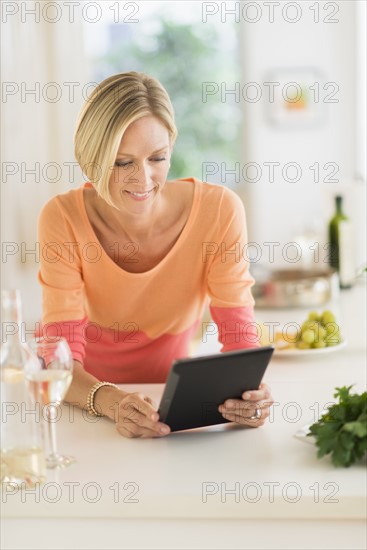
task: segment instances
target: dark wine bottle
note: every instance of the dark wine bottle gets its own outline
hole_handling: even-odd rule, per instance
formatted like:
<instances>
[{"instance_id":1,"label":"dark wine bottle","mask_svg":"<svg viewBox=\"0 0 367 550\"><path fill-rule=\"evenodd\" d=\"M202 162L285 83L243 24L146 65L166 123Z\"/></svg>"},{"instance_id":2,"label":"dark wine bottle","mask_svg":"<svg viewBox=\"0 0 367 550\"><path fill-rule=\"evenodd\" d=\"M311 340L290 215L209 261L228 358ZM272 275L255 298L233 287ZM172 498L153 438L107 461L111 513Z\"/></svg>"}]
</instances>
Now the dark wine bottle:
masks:
<instances>
[{"instance_id":1,"label":"dark wine bottle","mask_svg":"<svg viewBox=\"0 0 367 550\"><path fill-rule=\"evenodd\" d=\"M330 248L329 265L339 272L339 278L340 288L349 288L353 285L355 278L353 252L354 242L352 225L350 220L344 213L342 204L343 200L342 196L335 196L336 210L334 215L329 223L329 238Z\"/></svg>"}]
</instances>

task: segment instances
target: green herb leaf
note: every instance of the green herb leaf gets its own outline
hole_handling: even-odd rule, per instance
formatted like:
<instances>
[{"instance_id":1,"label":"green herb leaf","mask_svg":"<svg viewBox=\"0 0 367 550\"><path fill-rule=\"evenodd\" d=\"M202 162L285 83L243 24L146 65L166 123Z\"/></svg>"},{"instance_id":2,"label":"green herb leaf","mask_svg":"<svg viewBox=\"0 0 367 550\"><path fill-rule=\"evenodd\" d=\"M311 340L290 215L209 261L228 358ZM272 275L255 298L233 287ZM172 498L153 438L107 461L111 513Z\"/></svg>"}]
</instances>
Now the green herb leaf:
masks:
<instances>
[{"instance_id":1,"label":"green herb leaf","mask_svg":"<svg viewBox=\"0 0 367 550\"><path fill-rule=\"evenodd\" d=\"M367 434L367 424L363 424L363 423L359 421L355 421L353 422L349 422L344 425L342 429L349 432L353 433L356 437L362 438L366 436Z\"/></svg>"},{"instance_id":2,"label":"green herb leaf","mask_svg":"<svg viewBox=\"0 0 367 550\"><path fill-rule=\"evenodd\" d=\"M358 460L362 459L367 452L367 392L360 394L350 394L352 386L336 388L334 397L338 398L339 402L331 405L318 421L310 426L308 436L315 436L316 444L318 448L317 456L320 458L330 453L332 462L336 466L341 466L348 467Z\"/></svg>"}]
</instances>

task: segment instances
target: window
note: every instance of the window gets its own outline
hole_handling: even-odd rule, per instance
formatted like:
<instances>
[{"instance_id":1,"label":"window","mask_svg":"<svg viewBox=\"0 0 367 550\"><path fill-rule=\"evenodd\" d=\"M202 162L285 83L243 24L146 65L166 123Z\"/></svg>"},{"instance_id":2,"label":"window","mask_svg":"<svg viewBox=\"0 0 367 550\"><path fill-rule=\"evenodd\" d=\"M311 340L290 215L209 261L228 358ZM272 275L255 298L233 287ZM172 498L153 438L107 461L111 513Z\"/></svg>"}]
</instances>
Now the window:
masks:
<instances>
[{"instance_id":1,"label":"window","mask_svg":"<svg viewBox=\"0 0 367 550\"><path fill-rule=\"evenodd\" d=\"M110 6L102 20L95 24L85 23L85 46L91 70L90 79L96 83L113 74L133 70L147 73L159 79L167 90L174 106L178 135L171 162L170 179L193 176L203 180L235 188L235 173L229 174L240 157L241 145L240 138L241 116L241 106L234 93L226 92L226 82L236 82L240 81L236 24L203 22L201 14L201 2L141 2L135 5L139 10L134 16L136 23L114 21L115 13Z\"/></svg>"}]
</instances>

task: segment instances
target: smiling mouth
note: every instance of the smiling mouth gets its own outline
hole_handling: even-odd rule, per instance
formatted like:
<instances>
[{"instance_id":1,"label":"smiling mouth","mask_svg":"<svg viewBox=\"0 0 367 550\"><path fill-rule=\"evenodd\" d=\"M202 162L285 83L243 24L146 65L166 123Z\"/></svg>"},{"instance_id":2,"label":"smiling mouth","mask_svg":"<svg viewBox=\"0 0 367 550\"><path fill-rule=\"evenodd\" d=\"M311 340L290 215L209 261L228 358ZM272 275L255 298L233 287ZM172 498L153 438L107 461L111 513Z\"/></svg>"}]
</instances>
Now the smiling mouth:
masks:
<instances>
[{"instance_id":1,"label":"smiling mouth","mask_svg":"<svg viewBox=\"0 0 367 550\"><path fill-rule=\"evenodd\" d=\"M152 192L154 188L152 188L152 189L146 192L142 193L127 191L125 191L129 194L139 198L146 198Z\"/></svg>"}]
</instances>

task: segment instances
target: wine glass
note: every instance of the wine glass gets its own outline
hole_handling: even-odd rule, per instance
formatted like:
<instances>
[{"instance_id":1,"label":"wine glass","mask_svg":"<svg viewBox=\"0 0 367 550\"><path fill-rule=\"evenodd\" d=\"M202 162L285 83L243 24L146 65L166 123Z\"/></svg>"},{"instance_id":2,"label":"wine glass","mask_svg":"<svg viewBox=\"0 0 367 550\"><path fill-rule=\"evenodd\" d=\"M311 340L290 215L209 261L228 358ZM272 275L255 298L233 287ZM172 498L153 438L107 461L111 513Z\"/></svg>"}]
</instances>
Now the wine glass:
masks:
<instances>
[{"instance_id":1,"label":"wine glass","mask_svg":"<svg viewBox=\"0 0 367 550\"><path fill-rule=\"evenodd\" d=\"M31 366L26 371L26 379L31 392L36 400L41 402L42 406L46 407L46 411L49 441L51 453L46 458L46 467L50 469L62 468L66 467L76 461L74 457L61 455L57 450L55 422L57 418L57 410L66 394L72 380L73 362L71 351L67 342L63 337L56 337L48 338L43 336L35 338L27 342L29 346L38 358L41 365L41 370L37 370Z\"/></svg>"}]
</instances>

